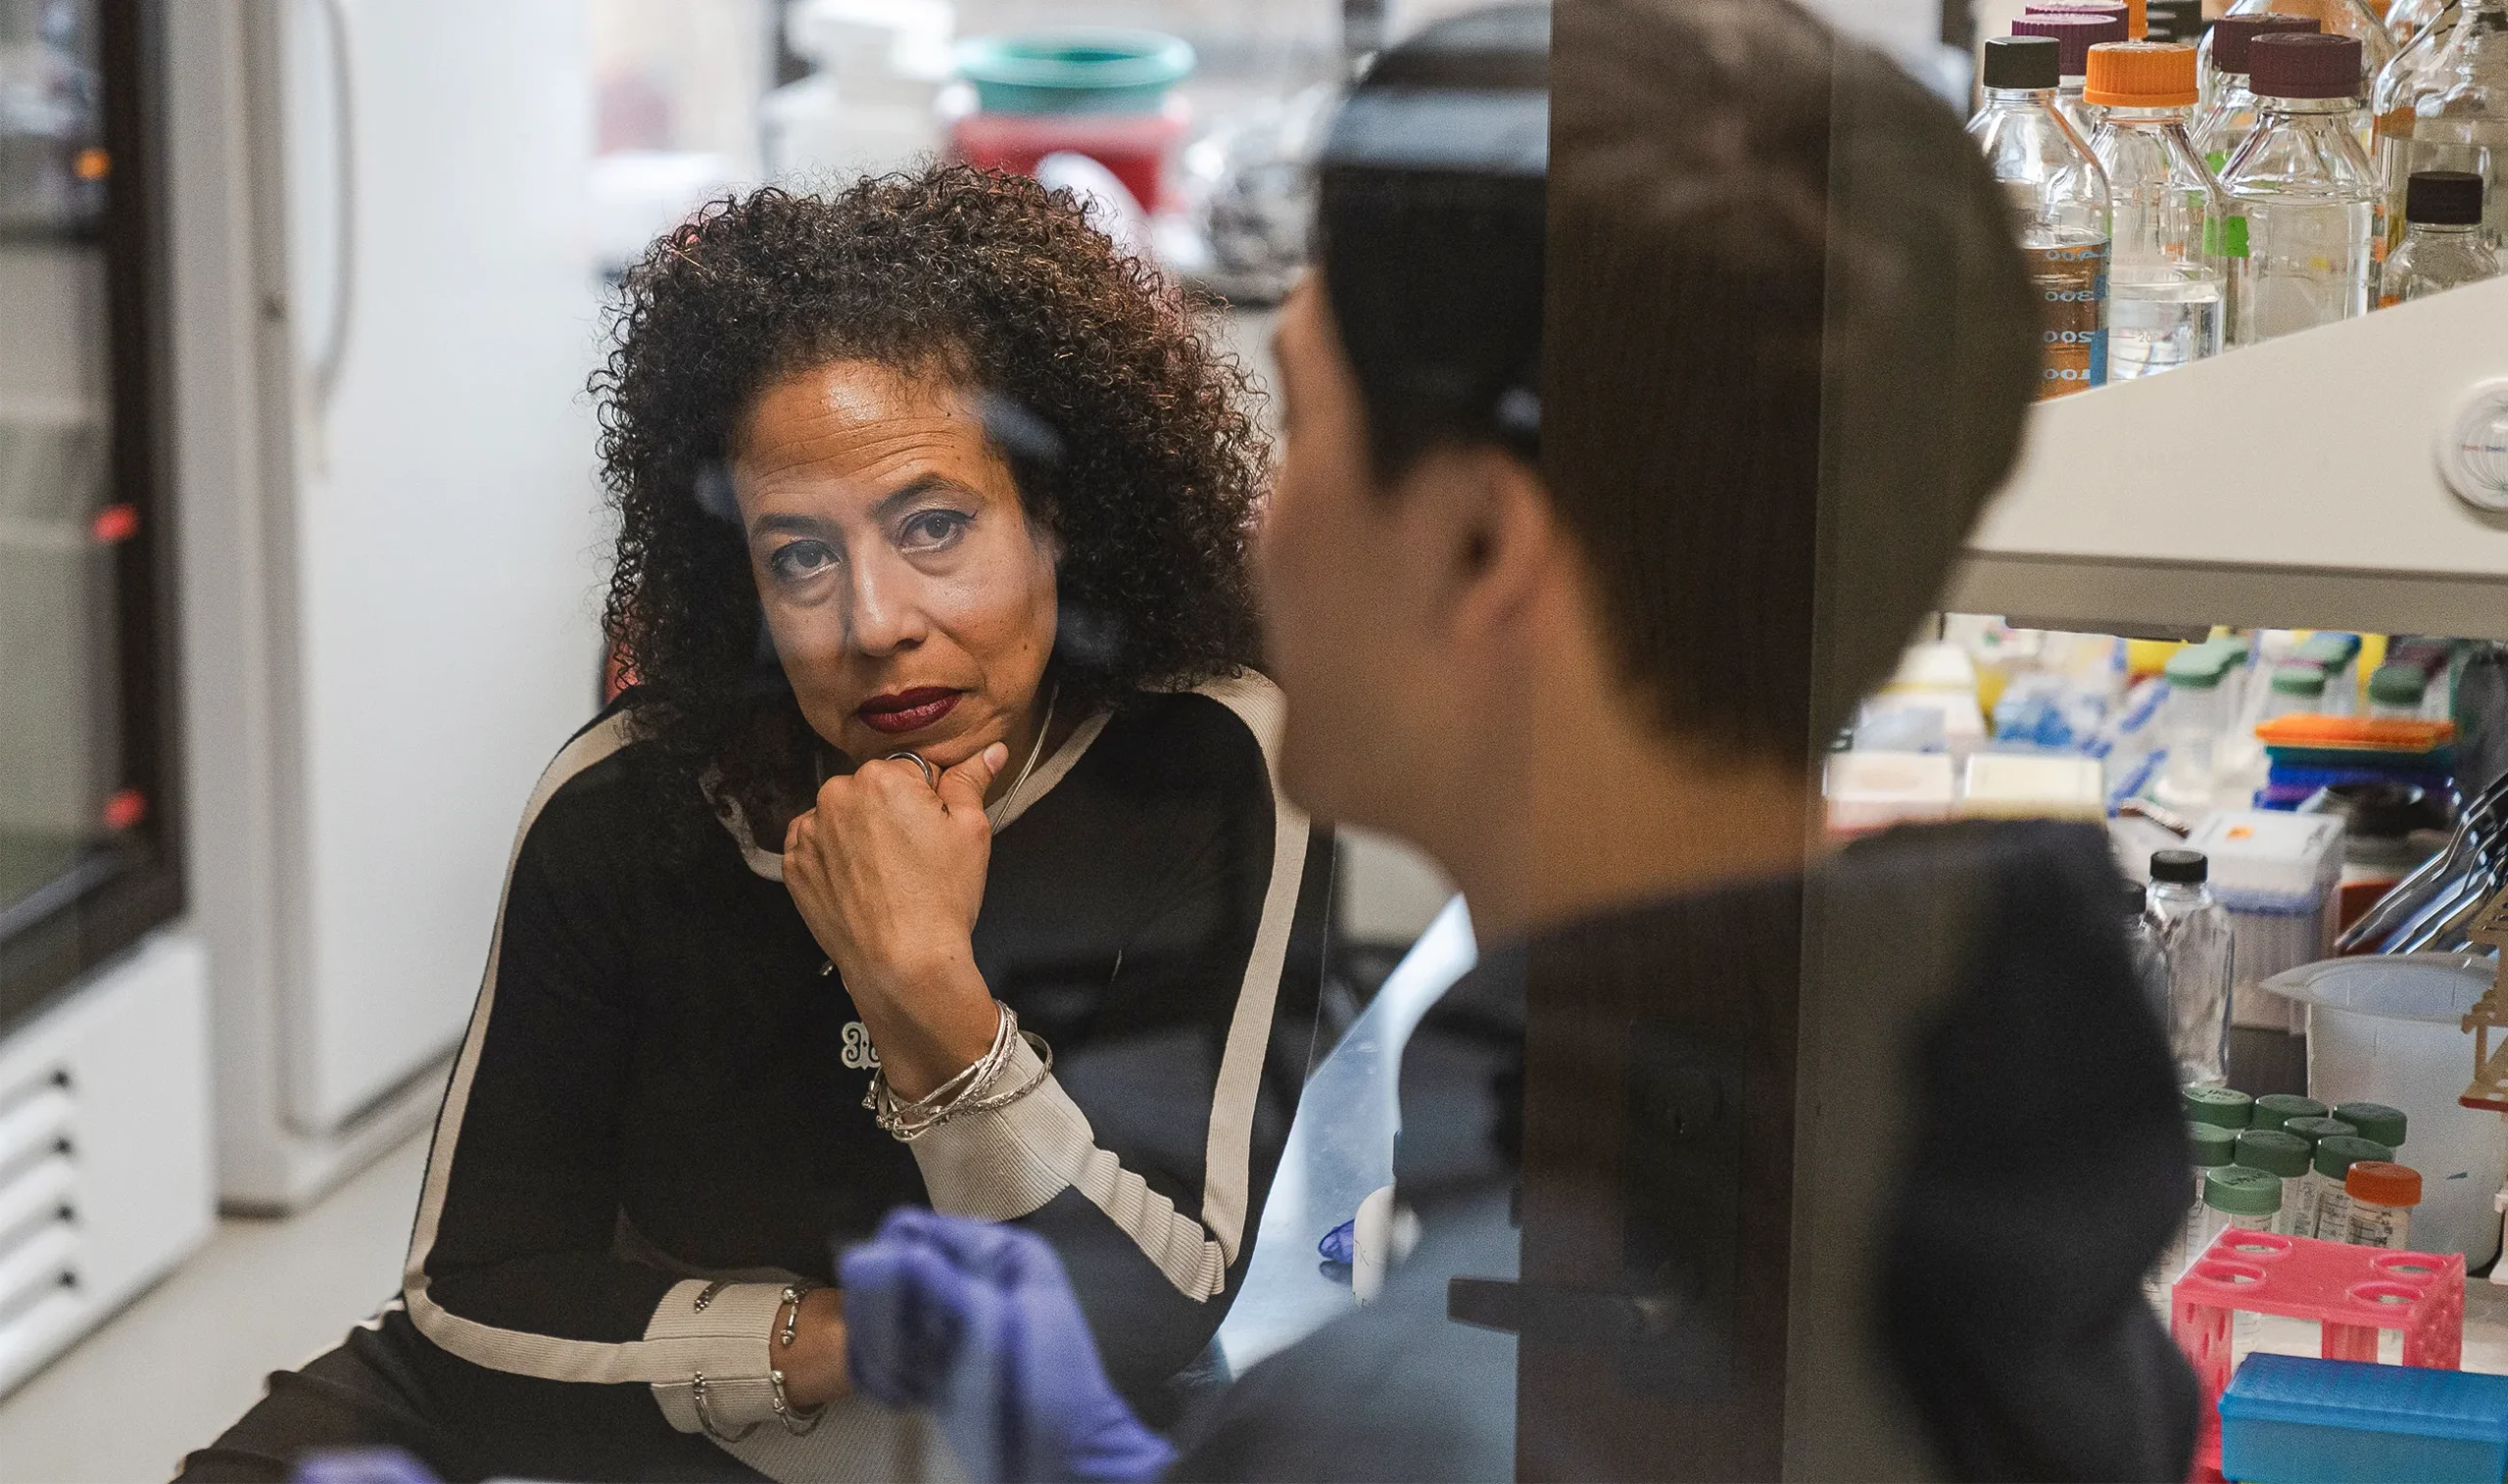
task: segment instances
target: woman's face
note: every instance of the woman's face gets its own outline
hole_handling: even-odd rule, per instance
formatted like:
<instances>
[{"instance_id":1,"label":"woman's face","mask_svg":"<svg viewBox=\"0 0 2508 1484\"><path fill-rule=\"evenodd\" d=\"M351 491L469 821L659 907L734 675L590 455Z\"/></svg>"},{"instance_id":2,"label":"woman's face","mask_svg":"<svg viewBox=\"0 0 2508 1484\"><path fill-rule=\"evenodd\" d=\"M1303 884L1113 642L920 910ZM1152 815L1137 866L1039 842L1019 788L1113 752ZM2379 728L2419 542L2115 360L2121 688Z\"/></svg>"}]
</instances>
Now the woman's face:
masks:
<instances>
[{"instance_id":1,"label":"woman's face","mask_svg":"<svg viewBox=\"0 0 2508 1484\"><path fill-rule=\"evenodd\" d=\"M1049 534L1028 521L1009 467L995 451L971 399L943 377L911 375L869 361L840 359L771 383L748 412L732 463L734 491L766 624L800 707L816 734L857 761L911 749L939 767L953 767L998 740L1019 751L1033 735L1031 712L1056 635L1055 553Z\"/></svg>"}]
</instances>

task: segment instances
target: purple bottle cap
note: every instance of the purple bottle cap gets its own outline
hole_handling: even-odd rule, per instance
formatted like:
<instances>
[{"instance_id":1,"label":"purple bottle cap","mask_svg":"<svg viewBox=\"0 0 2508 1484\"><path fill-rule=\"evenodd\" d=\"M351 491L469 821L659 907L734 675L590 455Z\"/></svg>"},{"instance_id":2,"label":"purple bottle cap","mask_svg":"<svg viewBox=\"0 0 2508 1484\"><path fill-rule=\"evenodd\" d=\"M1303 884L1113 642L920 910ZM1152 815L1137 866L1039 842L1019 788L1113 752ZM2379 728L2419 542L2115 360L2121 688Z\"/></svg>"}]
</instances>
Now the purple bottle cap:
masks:
<instances>
[{"instance_id":1,"label":"purple bottle cap","mask_svg":"<svg viewBox=\"0 0 2508 1484\"><path fill-rule=\"evenodd\" d=\"M2252 41L2260 34L2282 32L2316 32L2322 28L2316 18L2270 12L2223 18L2214 23L2210 32L2212 43L2211 64L2220 72L2243 75L2250 72L2250 49Z\"/></svg>"},{"instance_id":2,"label":"purple bottle cap","mask_svg":"<svg viewBox=\"0 0 2508 1484\"><path fill-rule=\"evenodd\" d=\"M2011 34L2018 36L2047 36L2057 40L2061 48L2060 72L2065 78L2086 76L2089 50L2093 45L2129 40L2128 29L2123 15L2103 16L2066 13L2047 15L2026 15L2012 24Z\"/></svg>"},{"instance_id":3,"label":"purple bottle cap","mask_svg":"<svg viewBox=\"0 0 2508 1484\"><path fill-rule=\"evenodd\" d=\"M2251 86L2256 96L2300 99L2347 98L2358 95L2362 78L2362 47L2357 39L2347 36L2302 33L2269 33L2256 37L2251 45Z\"/></svg>"}]
</instances>

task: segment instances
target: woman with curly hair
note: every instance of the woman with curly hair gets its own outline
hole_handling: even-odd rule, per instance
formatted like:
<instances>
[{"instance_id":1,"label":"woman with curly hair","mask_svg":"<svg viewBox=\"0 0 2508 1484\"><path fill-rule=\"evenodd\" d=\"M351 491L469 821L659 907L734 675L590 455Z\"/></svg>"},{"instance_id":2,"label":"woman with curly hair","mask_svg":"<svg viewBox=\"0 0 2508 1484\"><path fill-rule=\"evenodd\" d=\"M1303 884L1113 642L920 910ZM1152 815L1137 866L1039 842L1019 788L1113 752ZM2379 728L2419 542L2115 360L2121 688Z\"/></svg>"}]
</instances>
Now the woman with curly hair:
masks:
<instances>
[{"instance_id":1,"label":"woman with curly hair","mask_svg":"<svg viewBox=\"0 0 2508 1484\"><path fill-rule=\"evenodd\" d=\"M654 246L627 280L615 348L596 381L605 480L620 521L606 623L638 685L559 752L525 811L481 994L439 1119L400 1298L187 1461L187 1479L280 1478L309 1448L394 1443L449 1478L897 1477L917 1472L921 1433L848 1398L843 1306L829 1255L901 1202L1028 1226L1057 1246L1108 1364L1135 1406L1157 1416L1213 1334L1240 1278L1311 1042L1330 843L1272 789L1278 695L1258 674L1245 555L1266 450L1240 407L1242 377L1175 294L1034 182L947 166L813 199L769 189L718 204Z\"/></svg>"}]
</instances>

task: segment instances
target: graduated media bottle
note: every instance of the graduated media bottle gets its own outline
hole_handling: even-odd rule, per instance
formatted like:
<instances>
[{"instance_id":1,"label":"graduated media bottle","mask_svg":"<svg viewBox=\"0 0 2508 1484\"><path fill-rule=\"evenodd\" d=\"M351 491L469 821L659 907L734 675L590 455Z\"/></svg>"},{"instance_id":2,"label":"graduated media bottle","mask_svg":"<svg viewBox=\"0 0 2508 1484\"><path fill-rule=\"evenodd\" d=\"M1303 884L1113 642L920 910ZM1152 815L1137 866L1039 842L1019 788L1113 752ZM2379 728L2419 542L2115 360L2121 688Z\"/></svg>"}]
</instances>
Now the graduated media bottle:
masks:
<instances>
[{"instance_id":1,"label":"graduated media bottle","mask_svg":"<svg viewBox=\"0 0 2508 1484\"><path fill-rule=\"evenodd\" d=\"M2053 108L2060 45L2050 37L2014 36L1989 39L1984 46L1984 105L1967 125L2015 216L2018 236L2044 309L2045 359L2041 398L2059 396L2105 384L2110 314L2111 198L2105 174L2084 140Z\"/></svg>"},{"instance_id":2,"label":"graduated media bottle","mask_svg":"<svg viewBox=\"0 0 2508 1484\"><path fill-rule=\"evenodd\" d=\"M2232 344L2248 345L2364 314L2369 310L2379 182L2349 123L2360 65L2360 44L2351 36L2267 32L2250 43L2252 77L2259 113L2258 126L2223 170L2222 185L2236 215L2224 223L2223 246L2231 266Z\"/></svg>"},{"instance_id":3,"label":"graduated media bottle","mask_svg":"<svg viewBox=\"0 0 2508 1484\"><path fill-rule=\"evenodd\" d=\"M2219 353L2223 344L2225 275L2207 241L2227 215L2217 182L2195 154L2186 129L2196 96L2196 59L2194 47L2168 43L2129 42L2096 45L2090 52L2085 99L2104 114L2091 144L2110 182L2113 230L2110 281L2109 376L2119 380L2156 374Z\"/></svg>"},{"instance_id":4,"label":"graduated media bottle","mask_svg":"<svg viewBox=\"0 0 2508 1484\"><path fill-rule=\"evenodd\" d=\"M2234 0L2222 20L2271 12L2315 20L2324 33L2348 36L2361 44L2363 72L2356 87L2352 120L2365 150L2369 143L2370 83L2398 54L2399 47L2384 23L2365 0Z\"/></svg>"},{"instance_id":5,"label":"graduated media bottle","mask_svg":"<svg viewBox=\"0 0 2508 1484\"><path fill-rule=\"evenodd\" d=\"M2483 223L2484 205L2484 180L2470 171L2424 170L2411 175L2406 194L2404 240L2384 263L2380 280L2380 305L2383 309L2498 276L2503 268L2500 255L2486 238Z\"/></svg>"},{"instance_id":6,"label":"graduated media bottle","mask_svg":"<svg viewBox=\"0 0 2508 1484\"><path fill-rule=\"evenodd\" d=\"M2273 13L2260 13L2222 19L2205 36L2206 53L2198 50L2201 97L2190 134L2200 157L2217 177L2229 160L2254 131L2257 116L2250 75L2251 44L2256 35L2280 31L2316 32L2320 27L2313 19Z\"/></svg>"},{"instance_id":7,"label":"graduated media bottle","mask_svg":"<svg viewBox=\"0 0 2508 1484\"><path fill-rule=\"evenodd\" d=\"M2185 849L2163 849L2150 856L2147 914L2167 958L2170 1001L2168 1034L2181 1087L2218 1087L2225 1083L2234 969L2232 929L2227 912L2207 888L2208 861L2202 853Z\"/></svg>"},{"instance_id":8,"label":"graduated media bottle","mask_svg":"<svg viewBox=\"0 0 2508 1484\"><path fill-rule=\"evenodd\" d=\"M2031 13L2012 23L2012 36L2039 36L2058 42L2058 79L2055 85L2054 108L2086 141L2097 125L2098 109L2085 103L2088 53L2094 45L2128 41L2128 27L2122 16L2079 13L2050 14Z\"/></svg>"},{"instance_id":9,"label":"graduated media bottle","mask_svg":"<svg viewBox=\"0 0 2508 1484\"><path fill-rule=\"evenodd\" d=\"M2485 190L2484 234L2493 249L2508 249L2508 0L2466 0L2453 25L2436 28L2380 75L2375 93L2380 165L2386 189L2386 242L2389 250L2400 245L2410 176L2429 170L2462 170L2482 176Z\"/></svg>"}]
</instances>

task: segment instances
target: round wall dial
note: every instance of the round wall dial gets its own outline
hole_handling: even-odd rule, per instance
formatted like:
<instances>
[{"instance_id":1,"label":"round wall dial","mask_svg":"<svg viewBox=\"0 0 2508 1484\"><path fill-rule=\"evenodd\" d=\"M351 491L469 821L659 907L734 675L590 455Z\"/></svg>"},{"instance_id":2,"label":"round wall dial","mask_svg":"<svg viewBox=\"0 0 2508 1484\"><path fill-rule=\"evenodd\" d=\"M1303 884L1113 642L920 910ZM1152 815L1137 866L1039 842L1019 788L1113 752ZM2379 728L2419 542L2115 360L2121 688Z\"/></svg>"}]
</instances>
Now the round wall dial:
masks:
<instances>
[{"instance_id":1,"label":"round wall dial","mask_svg":"<svg viewBox=\"0 0 2508 1484\"><path fill-rule=\"evenodd\" d=\"M2494 378L2476 384L2459 402L2438 429L2436 462L2442 479L2461 500L2483 510L2508 512L2508 378Z\"/></svg>"}]
</instances>

